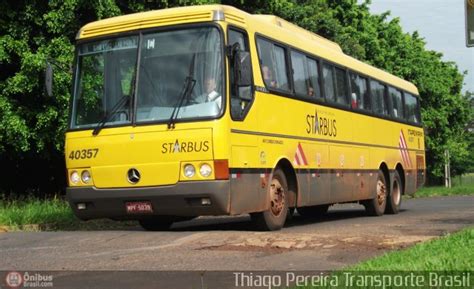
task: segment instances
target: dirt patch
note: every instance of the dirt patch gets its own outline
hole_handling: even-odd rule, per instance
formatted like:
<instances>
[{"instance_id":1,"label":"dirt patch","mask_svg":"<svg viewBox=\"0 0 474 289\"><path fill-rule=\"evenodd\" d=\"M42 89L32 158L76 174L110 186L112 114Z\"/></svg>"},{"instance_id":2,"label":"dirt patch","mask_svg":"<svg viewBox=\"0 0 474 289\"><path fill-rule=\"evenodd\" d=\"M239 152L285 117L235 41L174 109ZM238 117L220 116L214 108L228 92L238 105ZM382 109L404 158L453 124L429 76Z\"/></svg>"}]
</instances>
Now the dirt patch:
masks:
<instances>
[{"instance_id":1,"label":"dirt patch","mask_svg":"<svg viewBox=\"0 0 474 289\"><path fill-rule=\"evenodd\" d=\"M327 251L348 249L353 250L369 251L378 250L391 250L404 248L413 244L425 241L433 238L433 236L417 235L407 235L397 236L393 235L387 236L371 236L370 238L359 236L353 236L341 238L338 236L330 236L306 235L270 236L254 236L250 238L235 238L223 240L217 244L210 245L210 244L201 243L196 249L201 250L233 251L256 252L262 252L276 254L298 250L318 250Z\"/></svg>"}]
</instances>

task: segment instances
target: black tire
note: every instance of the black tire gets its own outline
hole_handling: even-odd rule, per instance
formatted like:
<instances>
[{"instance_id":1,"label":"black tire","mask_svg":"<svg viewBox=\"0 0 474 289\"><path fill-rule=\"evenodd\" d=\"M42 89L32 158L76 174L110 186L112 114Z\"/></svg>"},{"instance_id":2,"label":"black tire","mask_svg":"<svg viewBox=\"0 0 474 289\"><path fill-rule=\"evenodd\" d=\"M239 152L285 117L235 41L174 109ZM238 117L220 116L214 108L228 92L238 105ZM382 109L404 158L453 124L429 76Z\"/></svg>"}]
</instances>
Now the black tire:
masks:
<instances>
[{"instance_id":1,"label":"black tire","mask_svg":"<svg viewBox=\"0 0 474 289\"><path fill-rule=\"evenodd\" d=\"M330 205L317 205L315 206L310 206L298 208L298 212L301 216L311 218L320 217L326 214L328 210L329 206Z\"/></svg>"},{"instance_id":2,"label":"black tire","mask_svg":"<svg viewBox=\"0 0 474 289\"><path fill-rule=\"evenodd\" d=\"M367 214L371 216L380 216L384 214L386 208L388 192L387 187L387 181L385 176L381 169L378 172L377 181L375 187L375 197L362 203L365 207Z\"/></svg>"},{"instance_id":3,"label":"black tire","mask_svg":"<svg viewBox=\"0 0 474 289\"><path fill-rule=\"evenodd\" d=\"M284 225L289 212L288 203L288 187L285 175L281 169L277 168L273 173L271 182L268 188L268 199L270 202L270 207L267 211L250 214L253 221L258 230L270 231L280 230Z\"/></svg>"},{"instance_id":4,"label":"black tire","mask_svg":"<svg viewBox=\"0 0 474 289\"><path fill-rule=\"evenodd\" d=\"M162 217L154 217L152 218L148 218L139 220L139 223L141 227L147 231L162 231L169 230L174 221L170 218Z\"/></svg>"},{"instance_id":5,"label":"black tire","mask_svg":"<svg viewBox=\"0 0 474 289\"><path fill-rule=\"evenodd\" d=\"M386 214L398 214L401 206L403 192L403 188L401 180L399 173L396 170L395 172L388 198L387 199L387 205L385 211Z\"/></svg>"}]
</instances>

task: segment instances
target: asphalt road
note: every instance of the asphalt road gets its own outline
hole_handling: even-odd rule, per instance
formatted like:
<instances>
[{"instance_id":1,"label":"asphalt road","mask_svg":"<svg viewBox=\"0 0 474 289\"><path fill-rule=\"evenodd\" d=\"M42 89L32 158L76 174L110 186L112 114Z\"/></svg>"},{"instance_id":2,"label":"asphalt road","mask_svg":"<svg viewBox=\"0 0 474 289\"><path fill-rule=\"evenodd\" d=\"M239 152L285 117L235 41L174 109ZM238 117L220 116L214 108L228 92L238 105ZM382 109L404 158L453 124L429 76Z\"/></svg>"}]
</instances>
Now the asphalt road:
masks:
<instances>
[{"instance_id":1,"label":"asphalt road","mask_svg":"<svg viewBox=\"0 0 474 289\"><path fill-rule=\"evenodd\" d=\"M456 197L439 197L403 200L401 212L397 215L385 215L381 217L366 217L362 206L352 204L332 206L324 218L309 220L296 215L283 230L276 232L260 232L254 231L248 216L200 218L190 221L175 224L169 232L145 232L138 226L126 230L112 231L12 232L0 233L0 271L21 270L187 270L209 271L216 270L314 270L331 270L341 268L381 254L387 251L402 248L474 225L474 196L458 196Z\"/></svg>"}]
</instances>

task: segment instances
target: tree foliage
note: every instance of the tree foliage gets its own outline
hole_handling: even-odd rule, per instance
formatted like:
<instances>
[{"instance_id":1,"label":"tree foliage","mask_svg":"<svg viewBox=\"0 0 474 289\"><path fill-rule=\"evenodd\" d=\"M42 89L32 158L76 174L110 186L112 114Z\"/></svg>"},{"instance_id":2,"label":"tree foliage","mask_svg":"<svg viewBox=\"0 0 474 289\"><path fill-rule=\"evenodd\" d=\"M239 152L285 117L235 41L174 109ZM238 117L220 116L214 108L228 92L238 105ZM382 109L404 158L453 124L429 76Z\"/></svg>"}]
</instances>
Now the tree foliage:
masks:
<instances>
[{"instance_id":1,"label":"tree foliage","mask_svg":"<svg viewBox=\"0 0 474 289\"><path fill-rule=\"evenodd\" d=\"M403 32L397 18L388 21L388 13L373 15L369 13L369 1L359 5L356 0L254 0L159 0L151 1L129 0L111 0L93 1L77 0L51 1L29 0L8 0L0 2L0 159L3 169L8 168L7 173L0 183L0 190L5 192L24 191L56 192L65 187L63 147L64 134L67 124L72 76L71 67L74 55L74 41L76 33L82 25L95 20L136 12L178 6L213 3L232 5L252 13L274 14L339 43L346 53L415 83L420 91L422 102L422 115L428 135L426 139L429 176L434 180L442 175L444 149L449 149L453 162L460 162L467 157L469 144L465 127L473 115L467 97L461 95L463 76L454 63L442 61L440 53L427 50L423 39L416 32L411 35ZM63 69L56 69L54 80L54 97L49 98L45 94L43 84L43 73L47 59L53 59Z\"/></svg>"}]
</instances>

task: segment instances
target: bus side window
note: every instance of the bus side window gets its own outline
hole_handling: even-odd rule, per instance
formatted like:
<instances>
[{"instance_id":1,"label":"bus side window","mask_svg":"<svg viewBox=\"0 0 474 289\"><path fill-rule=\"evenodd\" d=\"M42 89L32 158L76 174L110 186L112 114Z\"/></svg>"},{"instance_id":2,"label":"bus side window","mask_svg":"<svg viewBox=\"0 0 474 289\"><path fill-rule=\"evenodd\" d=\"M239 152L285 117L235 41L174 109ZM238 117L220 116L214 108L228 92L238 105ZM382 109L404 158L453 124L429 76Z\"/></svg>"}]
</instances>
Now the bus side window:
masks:
<instances>
[{"instance_id":1,"label":"bus side window","mask_svg":"<svg viewBox=\"0 0 474 289\"><path fill-rule=\"evenodd\" d=\"M234 30L233 29L229 29L229 34L228 36L229 40L228 44L231 45L235 45L233 44L237 43L240 45L240 49L243 51L248 51L247 43L246 42L246 38L243 32Z\"/></svg>"},{"instance_id":2,"label":"bus side window","mask_svg":"<svg viewBox=\"0 0 474 289\"><path fill-rule=\"evenodd\" d=\"M323 68L323 72L324 88L326 100L331 102L335 102L335 95L336 97L335 88L335 84L333 70L333 66L329 64L325 63L324 62Z\"/></svg>"},{"instance_id":3,"label":"bus side window","mask_svg":"<svg viewBox=\"0 0 474 289\"><path fill-rule=\"evenodd\" d=\"M407 93L404 93L405 107L405 112L406 120L413 123L420 123L419 103L416 97L411 94Z\"/></svg>"},{"instance_id":4,"label":"bus side window","mask_svg":"<svg viewBox=\"0 0 474 289\"><path fill-rule=\"evenodd\" d=\"M414 122L420 124L422 122L421 115L420 100L418 98L414 98L416 99L415 112L415 118Z\"/></svg>"},{"instance_id":5,"label":"bus side window","mask_svg":"<svg viewBox=\"0 0 474 289\"><path fill-rule=\"evenodd\" d=\"M348 105L347 94L348 94L348 90L346 78L346 71L343 69L336 67L335 66L336 87L336 102L340 104L347 105Z\"/></svg>"},{"instance_id":6,"label":"bus side window","mask_svg":"<svg viewBox=\"0 0 474 289\"><path fill-rule=\"evenodd\" d=\"M261 68L262 76L267 89L273 89L280 90L288 92L290 88L288 80L288 71L286 57L286 52L284 48L264 39L257 39L257 45L258 51Z\"/></svg>"},{"instance_id":7,"label":"bus side window","mask_svg":"<svg viewBox=\"0 0 474 289\"><path fill-rule=\"evenodd\" d=\"M354 108L362 109L366 110L370 110L370 100L367 82L367 78L362 77L359 75L354 73L350 73L351 89L351 107Z\"/></svg>"},{"instance_id":8,"label":"bus side window","mask_svg":"<svg viewBox=\"0 0 474 289\"><path fill-rule=\"evenodd\" d=\"M309 99L314 97L314 91L313 87L310 82L307 64L305 55L301 53L295 51L291 51L291 59L293 75L294 90L296 95L303 98Z\"/></svg>"},{"instance_id":9,"label":"bus side window","mask_svg":"<svg viewBox=\"0 0 474 289\"><path fill-rule=\"evenodd\" d=\"M233 74L234 70L231 66L230 72L229 70L231 84L230 87L231 96L230 99L230 111L232 119L237 120L243 120L249 109L251 103L253 99L253 93L252 91L247 95L250 95L251 99L244 99L240 98L238 94L235 90L234 80L234 76ZM233 45L236 43L238 43L242 51L249 51L248 46L248 41L247 37L244 32L232 29L229 29L228 38L228 45ZM247 89L247 87L243 88ZM251 91L251 87L249 88Z\"/></svg>"},{"instance_id":10,"label":"bus side window","mask_svg":"<svg viewBox=\"0 0 474 289\"><path fill-rule=\"evenodd\" d=\"M313 99L322 98L321 91L319 75L318 63L315 59L310 58L303 54L292 50L291 55L293 75L293 79L295 94L299 97L307 99Z\"/></svg>"},{"instance_id":11,"label":"bus side window","mask_svg":"<svg viewBox=\"0 0 474 289\"><path fill-rule=\"evenodd\" d=\"M312 98L316 98L321 99L322 97L320 84L319 69L319 64L316 60L309 58L307 58L309 77L309 84L308 93L309 95L312 89L313 94Z\"/></svg>"},{"instance_id":12,"label":"bus side window","mask_svg":"<svg viewBox=\"0 0 474 289\"><path fill-rule=\"evenodd\" d=\"M404 115L403 110L402 96L401 91L392 87L389 87L389 97L391 98L392 108L392 116L396 118L403 119Z\"/></svg>"},{"instance_id":13,"label":"bus side window","mask_svg":"<svg viewBox=\"0 0 474 289\"><path fill-rule=\"evenodd\" d=\"M370 93L368 85L368 79L363 77L359 77L359 81L360 85L362 88L363 106L362 108L367 110L371 110L372 105L371 104Z\"/></svg>"},{"instance_id":14,"label":"bus side window","mask_svg":"<svg viewBox=\"0 0 474 289\"><path fill-rule=\"evenodd\" d=\"M373 80L371 80L371 92L373 99L374 106L373 110L376 114L383 115L389 115L388 112L388 105L387 101L385 97L385 85L384 85L377 81Z\"/></svg>"}]
</instances>

